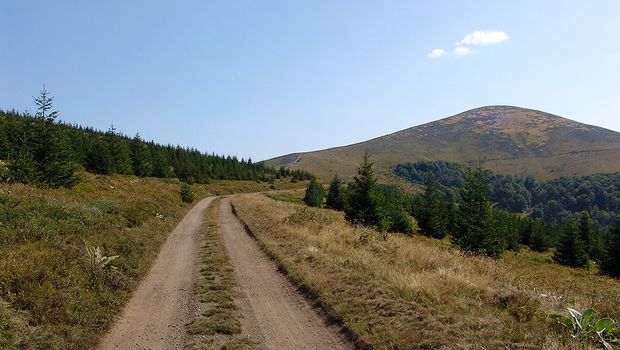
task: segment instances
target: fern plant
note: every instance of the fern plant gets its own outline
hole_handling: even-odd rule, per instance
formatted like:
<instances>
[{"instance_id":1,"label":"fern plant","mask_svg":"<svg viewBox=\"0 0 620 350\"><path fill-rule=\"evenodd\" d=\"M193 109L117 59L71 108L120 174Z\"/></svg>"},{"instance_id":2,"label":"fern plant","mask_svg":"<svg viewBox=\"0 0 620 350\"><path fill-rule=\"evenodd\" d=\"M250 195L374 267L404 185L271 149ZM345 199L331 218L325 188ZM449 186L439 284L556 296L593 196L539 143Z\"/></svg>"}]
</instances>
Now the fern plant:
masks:
<instances>
[{"instance_id":1,"label":"fern plant","mask_svg":"<svg viewBox=\"0 0 620 350\"><path fill-rule=\"evenodd\" d=\"M608 350L618 349L620 346L620 323L610 318L598 318L597 311L591 308L581 312L568 307L569 316L557 315L551 317L567 328L571 330L571 334L573 338L588 338L599 341Z\"/></svg>"}]
</instances>

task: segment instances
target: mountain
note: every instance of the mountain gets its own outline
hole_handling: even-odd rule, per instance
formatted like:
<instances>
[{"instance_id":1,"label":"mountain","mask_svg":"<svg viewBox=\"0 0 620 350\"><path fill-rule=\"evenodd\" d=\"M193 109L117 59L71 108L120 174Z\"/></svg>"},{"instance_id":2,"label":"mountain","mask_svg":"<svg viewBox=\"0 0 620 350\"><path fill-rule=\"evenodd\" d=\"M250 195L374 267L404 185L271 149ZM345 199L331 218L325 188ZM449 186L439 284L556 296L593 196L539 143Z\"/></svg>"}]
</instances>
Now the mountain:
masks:
<instances>
[{"instance_id":1,"label":"mountain","mask_svg":"<svg viewBox=\"0 0 620 350\"><path fill-rule=\"evenodd\" d=\"M564 176L589 175L595 173L620 171L620 133L599 127L584 124L544 112L512 106L487 106L467 111L444 119L414 127L356 144L311 152L289 154L266 161L267 165L311 171L325 181L336 173L343 177L352 177L364 153L369 152L380 174L389 175L397 164L418 161L446 160L469 166L481 166L499 173L523 176L530 175L540 179L549 179Z\"/></svg>"}]
</instances>

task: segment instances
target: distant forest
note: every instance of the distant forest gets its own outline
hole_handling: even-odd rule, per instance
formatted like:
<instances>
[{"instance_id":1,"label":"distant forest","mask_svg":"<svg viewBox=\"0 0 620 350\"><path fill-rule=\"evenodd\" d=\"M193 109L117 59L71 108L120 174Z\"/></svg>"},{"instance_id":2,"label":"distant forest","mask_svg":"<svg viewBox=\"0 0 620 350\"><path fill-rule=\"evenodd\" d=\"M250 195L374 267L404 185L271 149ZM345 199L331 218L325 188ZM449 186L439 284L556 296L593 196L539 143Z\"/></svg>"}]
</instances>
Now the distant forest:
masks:
<instances>
[{"instance_id":1,"label":"distant forest","mask_svg":"<svg viewBox=\"0 0 620 350\"><path fill-rule=\"evenodd\" d=\"M619 209L620 193L620 173L608 173L574 177L563 177L547 181L539 181L532 177L520 178L495 173L488 170L483 170L484 176L488 186L488 195L493 203L499 208L514 213L528 213L532 219L542 219L546 222L564 223L571 215L587 211L596 225L601 226L609 226L613 221L615 212ZM457 199L459 188L463 185L465 168L459 164L443 161L432 162L420 162L397 165L394 172L398 176L420 185L425 184L430 174L438 184L439 190L446 195L448 200Z\"/></svg>"},{"instance_id":2,"label":"distant forest","mask_svg":"<svg viewBox=\"0 0 620 350\"><path fill-rule=\"evenodd\" d=\"M57 122L58 112L52 110L52 99L44 88L39 97L35 98L38 112L34 115L12 111L0 111L0 179L52 187L72 187L78 180L75 173L80 167L87 171L98 174L118 174L167 178L177 178L189 183L207 183L212 179L221 179L267 181L273 181L277 178L288 177L293 181L314 179L313 175L305 171L271 168L261 162L257 163L232 156L222 156L204 153L195 149L169 145L159 145L152 141L145 141L137 133L133 138L120 134L112 126L106 133L89 128L61 123Z\"/></svg>"}]
</instances>

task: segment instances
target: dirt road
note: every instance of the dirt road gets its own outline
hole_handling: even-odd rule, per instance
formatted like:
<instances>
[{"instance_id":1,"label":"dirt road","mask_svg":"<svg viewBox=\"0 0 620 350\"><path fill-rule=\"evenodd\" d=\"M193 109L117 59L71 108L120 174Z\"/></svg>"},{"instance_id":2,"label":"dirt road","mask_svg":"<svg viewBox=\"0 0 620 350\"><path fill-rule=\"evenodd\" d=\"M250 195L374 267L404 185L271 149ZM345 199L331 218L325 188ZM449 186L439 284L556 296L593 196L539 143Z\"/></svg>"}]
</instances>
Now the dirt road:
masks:
<instances>
[{"instance_id":1,"label":"dirt road","mask_svg":"<svg viewBox=\"0 0 620 350\"><path fill-rule=\"evenodd\" d=\"M211 197L203 200L195 205L186 215L166 240L154 264L136 291L123 313L121 318L103 340L101 349L181 349L185 346L186 338L186 323L193 318L194 301L193 284L198 272L200 237L199 233L204 217L204 211L212 201Z\"/></svg>"},{"instance_id":2,"label":"dirt road","mask_svg":"<svg viewBox=\"0 0 620 350\"><path fill-rule=\"evenodd\" d=\"M243 227L232 212L229 197L221 201L219 216L219 228L236 274L237 281L242 297L238 302L244 317L241 321L243 334L258 342L264 349L351 349L352 347L339 332L341 328L336 325L329 326L310 304L277 269L276 265L260 250L256 242L247 235Z\"/></svg>"},{"instance_id":3,"label":"dirt road","mask_svg":"<svg viewBox=\"0 0 620 350\"><path fill-rule=\"evenodd\" d=\"M340 333L340 327L336 325L327 325L319 314L277 270L276 266L258 247L256 241L247 235L243 227L232 212L229 198L224 198L219 209L219 228L235 271L240 299L235 301L242 311L242 332L266 349L351 349L352 347ZM214 198L207 198L198 203L185 216L165 242L154 264L134 294L119 320L103 340L101 350L114 349L183 349L187 341L186 324L193 319L196 310L196 299L193 289L193 284L198 276L200 239L200 230L204 217L204 212Z\"/></svg>"}]
</instances>

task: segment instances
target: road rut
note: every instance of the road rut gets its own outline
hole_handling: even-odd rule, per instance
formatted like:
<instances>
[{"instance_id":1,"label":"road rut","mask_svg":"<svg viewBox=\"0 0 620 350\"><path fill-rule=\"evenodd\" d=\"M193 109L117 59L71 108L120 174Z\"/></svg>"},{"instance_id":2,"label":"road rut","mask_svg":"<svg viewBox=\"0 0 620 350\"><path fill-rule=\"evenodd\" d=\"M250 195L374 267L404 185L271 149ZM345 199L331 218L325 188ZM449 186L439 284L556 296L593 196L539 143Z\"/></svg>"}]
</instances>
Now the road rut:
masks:
<instances>
[{"instance_id":1,"label":"road rut","mask_svg":"<svg viewBox=\"0 0 620 350\"><path fill-rule=\"evenodd\" d=\"M185 216L166 240L154 264L135 292L122 314L121 318L103 340L101 349L182 349L185 345L187 337L186 323L190 321L193 315L195 297L193 291L193 284L198 273L200 240L200 230L204 217L204 212L214 198L209 197L196 204Z\"/></svg>"},{"instance_id":2,"label":"road rut","mask_svg":"<svg viewBox=\"0 0 620 350\"><path fill-rule=\"evenodd\" d=\"M239 291L242 296L238 301L243 317L241 321L243 335L248 336L266 349L353 349L351 345L342 334L338 325L328 325L313 307L277 269L276 265L260 249L254 239L247 235L242 225L232 212L230 198L224 198L221 202L219 212L219 229L223 237L226 248L235 272Z\"/></svg>"}]
</instances>

